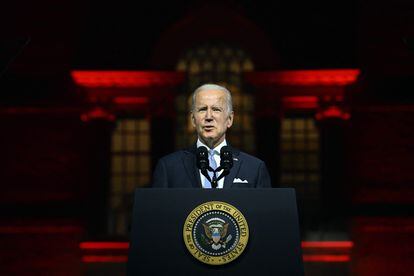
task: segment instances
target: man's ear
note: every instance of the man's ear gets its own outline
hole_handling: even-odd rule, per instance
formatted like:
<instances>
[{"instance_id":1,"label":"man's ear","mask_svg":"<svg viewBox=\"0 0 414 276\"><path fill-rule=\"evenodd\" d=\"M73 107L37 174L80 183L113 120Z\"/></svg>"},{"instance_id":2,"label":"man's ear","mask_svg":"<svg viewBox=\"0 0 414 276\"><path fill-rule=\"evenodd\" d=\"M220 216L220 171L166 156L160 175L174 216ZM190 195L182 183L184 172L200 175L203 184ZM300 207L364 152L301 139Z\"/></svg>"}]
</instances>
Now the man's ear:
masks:
<instances>
[{"instance_id":1,"label":"man's ear","mask_svg":"<svg viewBox=\"0 0 414 276\"><path fill-rule=\"evenodd\" d=\"M228 119L227 128L230 128L231 127L233 123L234 113L232 110L228 116Z\"/></svg>"},{"instance_id":2,"label":"man's ear","mask_svg":"<svg viewBox=\"0 0 414 276\"><path fill-rule=\"evenodd\" d=\"M195 127L195 120L194 113L192 112L190 112L190 116L191 122L193 127Z\"/></svg>"}]
</instances>

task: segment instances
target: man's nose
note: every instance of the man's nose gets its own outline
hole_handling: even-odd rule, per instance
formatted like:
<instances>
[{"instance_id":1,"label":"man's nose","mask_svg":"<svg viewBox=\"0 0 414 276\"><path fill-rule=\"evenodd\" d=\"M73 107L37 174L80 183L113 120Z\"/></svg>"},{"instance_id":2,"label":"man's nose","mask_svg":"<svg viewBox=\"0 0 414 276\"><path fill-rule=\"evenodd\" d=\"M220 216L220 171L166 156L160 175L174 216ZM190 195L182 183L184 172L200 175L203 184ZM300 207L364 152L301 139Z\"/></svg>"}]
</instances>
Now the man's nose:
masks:
<instances>
[{"instance_id":1,"label":"man's nose","mask_svg":"<svg viewBox=\"0 0 414 276\"><path fill-rule=\"evenodd\" d=\"M212 114L213 114L211 109L207 109L205 119L208 120L213 120L213 118Z\"/></svg>"}]
</instances>

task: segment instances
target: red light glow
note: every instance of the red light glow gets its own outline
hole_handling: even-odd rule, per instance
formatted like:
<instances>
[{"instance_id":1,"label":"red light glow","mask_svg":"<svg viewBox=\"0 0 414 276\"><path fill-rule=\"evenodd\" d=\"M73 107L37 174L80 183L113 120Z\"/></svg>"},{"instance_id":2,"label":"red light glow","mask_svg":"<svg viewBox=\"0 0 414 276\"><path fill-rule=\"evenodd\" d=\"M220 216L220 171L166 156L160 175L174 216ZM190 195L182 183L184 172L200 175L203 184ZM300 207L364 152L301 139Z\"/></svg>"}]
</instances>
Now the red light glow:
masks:
<instances>
[{"instance_id":1,"label":"red light glow","mask_svg":"<svg viewBox=\"0 0 414 276\"><path fill-rule=\"evenodd\" d=\"M118 255L114 256L114 255L109 256L93 255L87 255L82 257L82 262L87 263L95 263L99 262L110 263L124 263L128 261L128 256L124 255ZM349 262L350 260L350 256L348 255L303 255L303 261L306 262Z\"/></svg>"},{"instance_id":2,"label":"red light glow","mask_svg":"<svg viewBox=\"0 0 414 276\"><path fill-rule=\"evenodd\" d=\"M91 255L87 255L82 257L82 262L87 263L126 263L128 259L128 257L124 255L109 256Z\"/></svg>"},{"instance_id":3,"label":"red light glow","mask_svg":"<svg viewBox=\"0 0 414 276\"><path fill-rule=\"evenodd\" d=\"M114 121L115 119L115 115L100 107L96 107L91 110L81 115L81 120L84 122L88 122L94 120L99 120Z\"/></svg>"},{"instance_id":4,"label":"red light glow","mask_svg":"<svg viewBox=\"0 0 414 276\"><path fill-rule=\"evenodd\" d=\"M347 250L352 249L354 245L352 241L304 241L301 243L304 250L322 250L326 253L326 249L331 249ZM78 246L83 250L129 250L129 242L83 242ZM349 254L309 254L303 254L303 262L350 262L351 258ZM86 255L81 258L84 263L96 263L100 262L107 263L123 263L128 261L128 255Z\"/></svg>"},{"instance_id":5,"label":"red light glow","mask_svg":"<svg viewBox=\"0 0 414 276\"><path fill-rule=\"evenodd\" d=\"M115 104L124 105L137 105L146 104L148 103L148 99L145 97L115 97L113 101Z\"/></svg>"},{"instance_id":6,"label":"red light glow","mask_svg":"<svg viewBox=\"0 0 414 276\"><path fill-rule=\"evenodd\" d=\"M283 101L283 106L284 108L303 109L314 109L318 107L318 98L314 96L293 96L291 97L284 97L282 101Z\"/></svg>"},{"instance_id":7,"label":"red light glow","mask_svg":"<svg viewBox=\"0 0 414 276\"><path fill-rule=\"evenodd\" d=\"M360 69L326 69L324 70L299 70L285 71L263 72L248 73L247 78L253 83L261 85L267 85L271 84L291 86L345 86L354 83L360 73Z\"/></svg>"},{"instance_id":8,"label":"red light glow","mask_svg":"<svg viewBox=\"0 0 414 276\"><path fill-rule=\"evenodd\" d=\"M352 241L303 241L301 244L304 249L310 248L314 249L329 248L342 248L351 249L354 245ZM83 242L79 244L81 249L129 249L129 242Z\"/></svg>"},{"instance_id":9,"label":"red light glow","mask_svg":"<svg viewBox=\"0 0 414 276\"><path fill-rule=\"evenodd\" d=\"M353 242L351 241L303 241L302 244L302 248L322 249L323 248L332 248L339 249L337 248L351 249L353 246Z\"/></svg>"},{"instance_id":10,"label":"red light glow","mask_svg":"<svg viewBox=\"0 0 414 276\"><path fill-rule=\"evenodd\" d=\"M82 249L86 250L90 249L94 250L99 249L107 250L112 249L128 249L129 247L129 243L127 242L83 242L78 246Z\"/></svg>"},{"instance_id":11,"label":"red light glow","mask_svg":"<svg viewBox=\"0 0 414 276\"><path fill-rule=\"evenodd\" d=\"M303 261L306 262L349 262L350 260L350 256L348 255L303 255Z\"/></svg>"},{"instance_id":12,"label":"red light glow","mask_svg":"<svg viewBox=\"0 0 414 276\"><path fill-rule=\"evenodd\" d=\"M73 80L78 86L90 88L109 88L113 87L122 88L142 88L154 86L158 86L179 85L184 79L184 74L177 72L147 71L72 71L71 74Z\"/></svg>"},{"instance_id":13,"label":"red light glow","mask_svg":"<svg viewBox=\"0 0 414 276\"><path fill-rule=\"evenodd\" d=\"M344 120L349 120L350 118L350 114L344 111L340 108L336 106L330 106L318 112L315 116L317 120L329 119L330 118L336 118Z\"/></svg>"}]
</instances>

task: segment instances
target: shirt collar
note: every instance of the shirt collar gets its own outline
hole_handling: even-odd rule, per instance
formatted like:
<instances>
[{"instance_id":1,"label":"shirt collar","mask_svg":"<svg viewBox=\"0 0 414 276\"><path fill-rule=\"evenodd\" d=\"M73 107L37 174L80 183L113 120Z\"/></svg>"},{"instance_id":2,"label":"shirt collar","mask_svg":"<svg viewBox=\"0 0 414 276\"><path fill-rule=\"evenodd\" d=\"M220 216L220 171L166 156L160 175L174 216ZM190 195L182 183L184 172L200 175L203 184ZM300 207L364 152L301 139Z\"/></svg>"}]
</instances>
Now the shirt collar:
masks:
<instances>
[{"instance_id":1,"label":"shirt collar","mask_svg":"<svg viewBox=\"0 0 414 276\"><path fill-rule=\"evenodd\" d=\"M225 138L218 146L214 148L215 155L216 154L220 154L221 149L223 146L227 146L227 143ZM197 148L201 146L203 146L207 148L209 150L211 149L207 146L198 138L197 143Z\"/></svg>"}]
</instances>

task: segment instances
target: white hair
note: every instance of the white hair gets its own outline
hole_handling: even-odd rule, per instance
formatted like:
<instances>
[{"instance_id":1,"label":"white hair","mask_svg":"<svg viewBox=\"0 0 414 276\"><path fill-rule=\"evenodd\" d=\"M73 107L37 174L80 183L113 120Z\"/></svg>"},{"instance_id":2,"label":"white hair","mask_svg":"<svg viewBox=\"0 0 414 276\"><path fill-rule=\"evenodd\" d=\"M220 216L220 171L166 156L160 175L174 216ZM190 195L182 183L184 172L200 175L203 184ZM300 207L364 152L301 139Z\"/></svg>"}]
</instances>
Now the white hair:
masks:
<instances>
[{"instance_id":1,"label":"white hair","mask_svg":"<svg viewBox=\"0 0 414 276\"><path fill-rule=\"evenodd\" d=\"M195 104L196 96L199 92L204 91L213 90L217 90L225 92L226 103L227 107L227 113L230 114L233 110L232 97L230 91L226 88L222 86L215 84L205 84L203 85L202 85L195 90L192 95L192 102L191 111L194 111L195 107Z\"/></svg>"}]
</instances>

